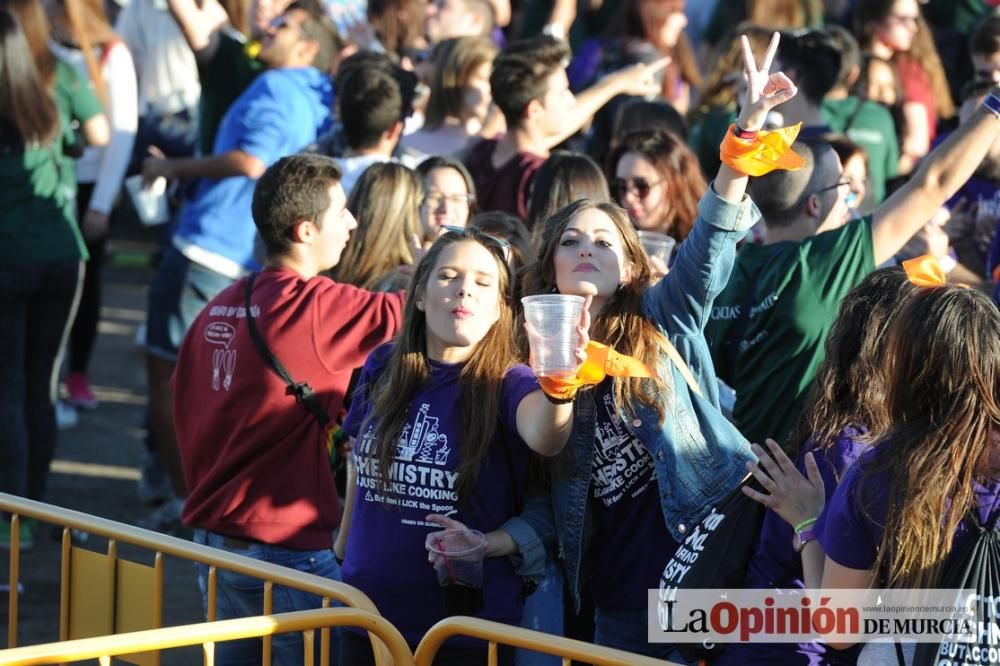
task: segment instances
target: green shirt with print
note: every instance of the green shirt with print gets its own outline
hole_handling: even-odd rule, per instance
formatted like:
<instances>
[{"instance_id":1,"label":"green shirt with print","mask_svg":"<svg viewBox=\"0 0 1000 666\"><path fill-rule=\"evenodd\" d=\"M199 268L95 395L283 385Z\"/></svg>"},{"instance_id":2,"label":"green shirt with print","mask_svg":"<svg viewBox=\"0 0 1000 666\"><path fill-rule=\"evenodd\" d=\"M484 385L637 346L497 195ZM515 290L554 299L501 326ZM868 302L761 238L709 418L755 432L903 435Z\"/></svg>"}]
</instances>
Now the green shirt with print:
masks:
<instances>
[{"instance_id":1,"label":"green shirt with print","mask_svg":"<svg viewBox=\"0 0 1000 666\"><path fill-rule=\"evenodd\" d=\"M842 99L827 99L823 101L821 110L823 118L835 132L846 134L853 141L865 149L868 155L868 170L872 191L869 203L876 205L882 202L885 197L886 182L897 175L899 156L899 149L895 125L891 114L887 108L875 102L861 100L853 95Z\"/></svg>"},{"instance_id":2,"label":"green shirt with print","mask_svg":"<svg viewBox=\"0 0 1000 666\"><path fill-rule=\"evenodd\" d=\"M762 443L768 436L782 443L790 435L804 408L808 392L824 356L824 344L845 295L875 269L870 216L854 220L841 228L811 237L802 242L782 242L769 245L745 245L738 255L730 281L715 302L706 331L718 376L736 391L735 423L749 440ZM742 316L748 306L750 316Z\"/></svg>"},{"instance_id":3,"label":"green shirt with print","mask_svg":"<svg viewBox=\"0 0 1000 666\"><path fill-rule=\"evenodd\" d=\"M63 150L58 151L60 156L59 173L60 182L65 189L65 196L75 198L76 186L75 159L66 151L82 150L84 146L80 145L75 131L76 127L85 123L104 111L102 105L86 79L74 66L57 60L53 96L59 112Z\"/></svg>"}]
</instances>

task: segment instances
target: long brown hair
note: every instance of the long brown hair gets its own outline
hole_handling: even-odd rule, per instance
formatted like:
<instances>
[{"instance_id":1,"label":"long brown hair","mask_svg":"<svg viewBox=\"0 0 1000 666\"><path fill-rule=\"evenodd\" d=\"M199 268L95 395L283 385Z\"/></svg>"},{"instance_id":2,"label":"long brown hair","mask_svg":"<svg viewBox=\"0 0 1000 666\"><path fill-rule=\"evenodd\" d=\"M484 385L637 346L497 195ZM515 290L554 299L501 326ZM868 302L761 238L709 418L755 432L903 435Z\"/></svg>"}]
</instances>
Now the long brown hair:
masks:
<instances>
[{"instance_id":1,"label":"long brown hair","mask_svg":"<svg viewBox=\"0 0 1000 666\"><path fill-rule=\"evenodd\" d=\"M335 280L371 290L395 290L406 285L387 282L387 277L395 273L398 266L414 262L409 238L420 233L420 205L423 194L422 182L417 173L403 165L388 162L374 165L365 170L352 191L347 206L357 221L358 227L351 235L339 263L331 273Z\"/></svg>"},{"instance_id":2,"label":"long brown hair","mask_svg":"<svg viewBox=\"0 0 1000 666\"><path fill-rule=\"evenodd\" d=\"M5 7L15 15L20 23L30 48L39 75L45 87L51 90L54 86L55 81L57 60L49 45L49 41L51 29L40 0L0 0L0 6Z\"/></svg>"},{"instance_id":3,"label":"long brown hair","mask_svg":"<svg viewBox=\"0 0 1000 666\"><path fill-rule=\"evenodd\" d=\"M429 129L439 129L449 116L466 121L465 93L472 75L483 65L491 63L499 51L490 39L483 37L463 37L443 41L436 49L434 59L435 67L430 86L430 93L425 114L425 126Z\"/></svg>"},{"instance_id":4,"label":"long brown hair","mask_svg":"<svg viewBox=\"0 0 1000 666\"><path fill-rule=\"evenodd\" d=\"M639 359L651 369L658 368L660 352L668 342L658 328L643 315L641 304L643 290L652 283L653 274L649 259L624 209L615 204L582 199L571 204L544 222L537 261L525 269L522 281L522 292L525 296L557 292L557 285L554 258L564 231L578 214L587 210L598 210L607 215L614 225L621 239L625 260L631 265L632 277L617 290L591 324L590 333L592 339L612 346L618 351ZM613 390L615 402L631 416L636 415L638 403L642 403L657 413L661 423L665 417L665 396L667 388L655 372L652 379L626 378L615 378Z\"/></svg>"},{"instance_id":5,"label":"long brown hair","mask_svg":"<svg viewBox=\"0 0 1000 666\"><path fill-rule=\"evenodd\" d=\"M789 441L792 457L811 438L815 449L828 448L834 444L839 433L847 427L863 427L867 429L864 439L870 442L878 439L888 428L890 422L886 396L888 389L885 365L888 347L888 331L893 321L916 289L900 266L876 270L868 276L844 298L825 345L825 358L819 370L797 430Z\"/></svg>"},{"instance_id":6,"label":"long brown hair","mask_svg":"<svg viewBox=\"0 0 1000 666\"><path fill-rule=\"evenodd\" d=\"M0 120L17 134L13 141L23 145L6 147L28 148L47 144L55 138L60 128L58 110L49 92L43 84L31 55L28 43L16 17L7 8L0 8Z\"/></svg>"},{"instance_id":7,"label":"long brown hair","mask_svg":"<svg viewBox=\"0 0 1000 666\"><path fill-rule=\"evenodd\" d=\"M366 432L370 423L374 423L374 451L379 460L378 478L383 494L392 495L388 473L394 460L397 444L404 426L408 421L411 401L430 376L430 361L427 355L427 327L425 313L416 307L442 254L447 247L464 242L477 243L487 249L495 260L498 271L499 318L476 346L472 355L463 365L459 375L460 448L457 489L460 502L467 500L475 486L477 477L497 430L500 413L500 387L507 370L517 362L517 351L513 335L514 319L511 302L510 276L502 247L494 240L474 228L466 228L463 233L447 232L439 237L419 262L412 278L404 313L404 321L384 370L369 389L372 409L360 432Z\"/></svg>"},{"instance_id":8,"label":"long brown hair","mask_svg":"<svg viewBox=\"0 0 1000 666\"><path fill-rule=\"evenodd\" d=\"M121 40L111 27L100 0L56 0L55 5L59 13L53 18L53 22L64 36L72 41L71 46L79 48L83 55L89 75L99 99L106 109L109 103L107 84L104 78L99 61L95 56L95 48L105 50Z\"/></svg>"},{"instance_id":9,"label":"long brown hair","mask_svg":"<svg viewBox=\"0 0 1000 666\"><path fill-rule=\"evenodd\" d=\"M695 222L698 202L708 186L700 168L697 157L684 141L672 133L664 130L639 130L625 135L608 156L607 175L609 182L614 181L618 163L626 153L637 153L650 162L659 174L666 192L662 205L667 207L660 227L654 230L673 236L680 242L686 238Z\"/></svg>"},{"instance_id":10,"label":"long brown hair","mask_svg":"<svg viewBox=\"0 0 1000 666\"><path fill-rule=\"evenodd\" d=\"M888 507L883 535L875 567L889 587L926 588L935 585L951 548L957 525L975 505L974 480L989 481L997 477L994 448L1000 422L1000 312L988 297L973 289L945 286L919 289L893 324L890 339L890 373L888 403L892 429L879 446L885 453L874 458L863 471L863 495L870 495L874 484L888 491ZM870 503L861 497L862 508Z\"/></svg>"},{"instance_id":11,"label":"long brown hair","mask_svg":"<svg viewBox=\"0 0 1000 666\"><path fill-rule=\"evenodd\" d=\"M690 85L693 90L702 87L702 77L698 61L690 42L682 30L676 43L665 56L671 56L671 61L664 73L664 90L672 89L676 84L682 81ZM625 37L647 39L640 12L640 5L644 0L626 0L622 4L620 12L612 24L610 33Z\"/></svg>"}]
</instances>

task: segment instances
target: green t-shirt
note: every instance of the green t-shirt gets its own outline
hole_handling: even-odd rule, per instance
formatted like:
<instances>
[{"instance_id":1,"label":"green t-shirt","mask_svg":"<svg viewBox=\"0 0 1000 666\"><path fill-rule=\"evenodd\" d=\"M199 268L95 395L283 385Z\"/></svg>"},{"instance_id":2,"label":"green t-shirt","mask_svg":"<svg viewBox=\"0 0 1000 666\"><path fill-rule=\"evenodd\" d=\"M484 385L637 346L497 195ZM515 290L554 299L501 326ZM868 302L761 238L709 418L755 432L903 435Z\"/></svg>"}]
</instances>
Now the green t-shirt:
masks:
<instances>
[{"instance_id":1,"label":"green t-shirt","mask_svg":"<svg viewBox=\"0 0 1000 666\"><path fill-rule=\"evenodd\" d=\"M803 410L808 391L823 359L826 336L833 324L843 297L875 268L872 243L871 220L869 216L854 220L843 227L810 238L800 243L784 242L771 245L747 245L740 251L729 284L715 301L706 332L718 376L736 391L735 421L748 440L762 443L767 436L782 442L789 436ZM749 304L749 318L740 315Z\"/></svg>"},{"instance_id":2,"label":"green t-shirt","mask_svg":"<svg viewBox=\"0 0 1000 666\"><path fill-rule=\"evenodd\" d=\"M864 148L868 154L869 181L871 185L871 203L876 205L882 202L885 196L886 182L897 175L899 156L899 149L895 125L891 113L883 106L874 102L861 100L853 96L842 99L827 99L823 101L821 110L823 118L835 132L846 134L850 139Z\"/></svg>"},{"instance_id":3,"label":"green t-shirt","mask_svg":"<svg viewBox=\"0 0 1000 666\"><path fill-rule=\"evenodd\" d=\"M62 61L57 61L53 97L56 103L60 117L62 144L67 150L77 147L78 141L74 129L74 123L81 125L104 111L103 107L85 77L73 66ZM60 151L60 181L67 190L66 194L75 197L76 185L75 158Z\"/></svg>"},{"instance_id":4,"label":"green t-shirt","mask_svg":"<svg viewBox=\"0 0 1000 666\"><path fill-rule=\"evenodd\" d=\"M248 54L248 45L227 32L217 32L213 42L208 48L214 50L207 59L198 63L198 68L202 91L199 106L199 148L203 156L212 156L216 133L228 109L263 69L263 64Z\"/></svg>"},{"instance_id":5,"label":"green t-shirt","mask_svg":"<svg viewBox=\"0 0 1000 666\"><path fill-rule=\"evenodd\" d=\"M0 152L0 266L15 266L86 259L87 255L75 218L73 197L61 183L60 168L62 157L59 145L49 147L29 149L23 152Z\"/></svg>"}]
</instances>

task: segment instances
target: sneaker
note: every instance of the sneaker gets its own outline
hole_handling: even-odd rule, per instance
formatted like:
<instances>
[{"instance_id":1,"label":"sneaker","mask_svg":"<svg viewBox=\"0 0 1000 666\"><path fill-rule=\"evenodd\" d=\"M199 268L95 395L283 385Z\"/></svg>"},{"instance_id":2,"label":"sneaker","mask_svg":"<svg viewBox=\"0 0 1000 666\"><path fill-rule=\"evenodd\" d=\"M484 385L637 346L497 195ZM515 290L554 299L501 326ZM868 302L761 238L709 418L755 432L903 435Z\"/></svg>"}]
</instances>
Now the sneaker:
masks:
<instances>
[{"instance_id":1,"label":"sneaker","mask_svg":"<svg viewBox=\"0 0 1000 666\"><path fill-rule=\"evenodd\" d=\"M67 375L65 382L68 395L68 401L73 407L89 410L93 410L98 406L98 402L92 391L87 375L79 372L72 372Z\"/></svg>"},{"instance_id":2,"label":"sneaker","mask_svg":"<svg viewBox=\"0 0 1000 666\"><path fill-rule=\"evenodd\" d=\"M59 430L66 430L71 429L77 426L79 422L79 417L77 411L73 406L62 400L57 400L55 406L55 410L57 426Z\"/></svg>"},{"instance_id":3,"label":"sneaker","mask_svg":"<svg viewBox=\"0 0 1000 666\"><path fill-rule=\"evenodd\" d=\"M34 543L35 520L22 518L19 523L19 547L21 551L33 549ZM0 550L10 550L11 546L11 524L8 518L0 521Z\"/></svg>"},{"instance_id":4,"label":"sneaker","mask_svg":"<svg viewBox=\"0 0 1000 666\"><path fill-rule=\"evenodd\" d=\"M154 511L135 522L135 526L145 529L154 531L167 533L172 532L181 526L180 518L184 505L183 500L172 498L164 503Z\"/></svg>"},{"instance_id":5,"label":"sneaker","mask_svg":"<svg viewBox=\"0 0 1000 666\"><path fill-rule=\"evenodd\" d=\"M169 478L158 454L146 451L141 466L141 476L137 483L137 493L141 502L150 505L161 503L169 499L173 496Z\"/></svg>"}]
</instances>

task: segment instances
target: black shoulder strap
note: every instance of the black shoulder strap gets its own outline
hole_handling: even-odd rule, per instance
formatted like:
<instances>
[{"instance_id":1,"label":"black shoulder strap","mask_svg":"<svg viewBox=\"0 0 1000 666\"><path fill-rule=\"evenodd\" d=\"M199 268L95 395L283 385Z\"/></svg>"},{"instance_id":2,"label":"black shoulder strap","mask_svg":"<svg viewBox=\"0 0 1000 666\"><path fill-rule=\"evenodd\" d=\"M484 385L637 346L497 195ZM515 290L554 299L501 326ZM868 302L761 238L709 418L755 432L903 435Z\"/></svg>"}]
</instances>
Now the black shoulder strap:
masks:
<instances>
[{"instance_id":1,"label":"black shoulder strap","mask_svg":"<svg viewBox=\"0 0 1000 666\"><path fill-rule=\"evenodd\" d=\"M322 428L326 427L330 420L329 415L307 382L296 382L280 361L275 357L262 338L251 313L251 296L254 282L257 274L253 272L247 279L245 294L246 319L250 336L257 350L273 372L287 384L286 393L292 396L310 412Z\"/></svg>"}]
</instances>

